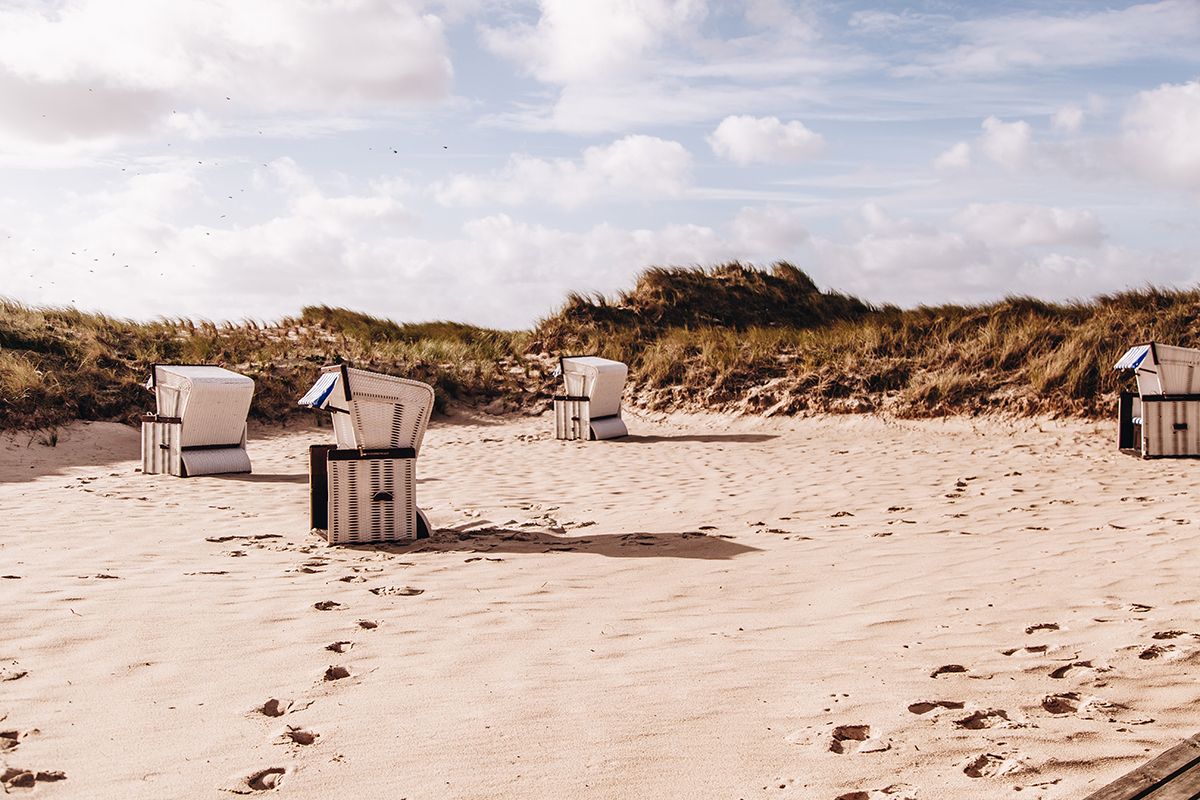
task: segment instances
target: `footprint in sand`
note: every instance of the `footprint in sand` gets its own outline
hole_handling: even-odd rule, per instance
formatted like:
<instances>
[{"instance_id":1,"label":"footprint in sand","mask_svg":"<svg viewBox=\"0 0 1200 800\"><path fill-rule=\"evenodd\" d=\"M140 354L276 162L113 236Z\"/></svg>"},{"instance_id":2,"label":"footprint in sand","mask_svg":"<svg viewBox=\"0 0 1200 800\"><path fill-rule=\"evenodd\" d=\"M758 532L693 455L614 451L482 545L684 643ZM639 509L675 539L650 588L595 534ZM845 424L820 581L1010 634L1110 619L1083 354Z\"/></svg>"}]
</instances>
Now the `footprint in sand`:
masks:
<instances>
[{"instance_id":1,"label":"footprint in sand","mask_svg":"<svg viewBox=\"0 0 1200 800\"><path fill-rule=\"evenodd\" d=\"M379 627L379 622L371 620L361 619L356 623L360 629L367 630L372 630Z\"/></svg>"},{"instance_id":2,"label":"footprint in sand","mask_svg":"<svg viewBox=\"0 0 1200 800\"><path fill-rule=\"evenodd\" d=\"M966 717L953 721L956 726L970 730L981 730L991 728L1009 721L1007 711L1000 709L987 709L985 710L978 710Z\"/></svg>"},{"instance_id":3,"label":"footprint in sand","mask_svg":"<svg viewBox=\"0 0 1200 800\"><path fill-rule=\"evenodd\" d=\"M1154 633L1151 638L1155 640L1169 640L1177 638L1181 636L1192 636L1193 638L1197 638L1196 634L1192 634L1188 632L1180 630L1169 630Z\"/></svg>"},{"instance_id":4,"label":"footprint in sand","mask_svg":"<svg viewBox=\"0 0 1200 800\"><path fill-rule=\"evenodd\" d=\"M965 703L957 701L938 700L936 701L918 701L908 706L908 711L913 714L922 715L939 708L953 710L960 710L964 708Z\"/></svg>"},{"instance_id":5,"label":"footprint in sand","mask_svg":"<svg viewBox=\"0 0 1200 800\"><path fill-rule=\"evenodd\" d=\"M26 737L31 732L17 730L6 730L0 731L0 752L12 750L16 748L22 739Z\"/></svg>"},{"instance_id":6,"label":"footprint in sand","mask_svg":"<svg viewBox=\"0 0 1200 800\"><path fill-rule=\"evenodd\" d=\"M834 728L829 747L830 752L842 754L853 752L861 742L866 741L870 735L870 727L866 725L842 725Z\"/></svg>"},{"instance_id":7,"label":"footprint in sand","mask_svg":"<svg viewBox=\"0 0 1200 800\"><path fill-rule=\"evenodd\" d=\"M1090 698L1079 712L1080 716L1086 719L1101 719L1110 723L1128 725L1143 725L1153 723L1155 719L1139 714L1131 708L1120 703L1107 701L1097 698Z\"/></svg>"},{"instance_id":8,"label":"footprint in sand","mask_svg":"<svg viewBox=\"0 0 1200 800\"><path fill-rule=\"evenodd\" d=\"M838 796L835 800L918 800L917 788L906 784L894 784L882 789L870 790L865 791L859 790L848 792Z\"/></svg>"},{"instance_id":9,"label":"footprint in sand","mask_svg":"<svg viewBox=\"0 0 1200 800\"><path fill-rule=\"evenodd\" d=\"M828 751L839 754L881 752L890 749L891 743L885 739L871 738L869 725L843 725L835 727L832 733L829 745Z\"/></svg>"},{"instance_id":10,"label":"footprint in sand","mask_svg":"<svg viewBox=\"0 0 1200 800\"><path fill-rule=\"evenodd\" d=\"M280 787L291 768L283 767L269 767L256 770L247 774L236 776L221 790L236 794L249 794L266 791L271 791Z\"/></svg>"},{"instance_id":11,"label":"footprint in sand","mask_svg":"<svg viewBox=\"0 0 1200 800\"><path fill-rule=\"evenodd\" d=\"M346 576L343 576L337 579L337 580L341 582L352 583L361 583L366 581L366 578L358 575L350 575Z\"/></svg>"},{"instance_id":12,"label":"footprint in sand","mask_svg":"<svg viewBox=\"0 0 1200 800\"><path fill-rule=\"evenodd\" d=\"M291 711L294 706L294 701L287 699L271 698L255 710L262 715L270 717L279 717L285 715Z\"/></svg>"},{"instance_id":13,"label":"footprint in sand","mask_svg":"<svg viewBox=\"0 0 1200 800\"><path fill-rule=\"evenodd\" d=\"M344 641L340 641L334 642L326 646L326 650L338 653L347 653L353 646L353 642L346 640Z\"/></svg>"},{"instance_id":14,"label":"footprint in sand","mask_svg":"<svg viewBox=\"0 0 1200 800\"><path fill-rule=\"evenodd\" d=\"M1174 645L1152 645L1139 653L1138 658L1144 660L1152 660L1157 659L1169 653L1175 649Z\"/></svg>"},{"instance_id":15,"label":"footprint in sand","mask_svg":"<svg viewBox=\"0 0 1200 800\"><path fill-rule=\"evenodd\" d=\"M11 666L6 666L0 667L0 682L14 681L22 678L28 675L28 671L18 667L16 662L12 662Z\"/></svg>"},{"instance_id":16,"label":"footprint in sand","mask_svg":"<svg viewBox=\"0 0 1200 800\"><path fill-rule=\"evenodd\" d=\"M1059 667L1050 672L1050 677L1056 679L1061 679L1066 677L1073 669L1095 669L1091 661L1075 661Z\"/></svg>"},{"instance_id":17,"label":"footprint in sand","mask_svg":"<svg viewBox=\"0 0 1200 800\"><path fill-rule=\"evenodd\" d=\"M968 671L966 667L956 664L949 664L937 668L930 673L930 678L936 678L944 674L950 674L965 673Z\"/></svg>"},{"instance_id":18,"label":"footprint in sand","mask_svg":"<svg viewBox=\"0 0 1200 800\"><path fill-rule=\"evenodd\" d=\"M7 767L0 775L0 782L3 786L6 793L13 788L32 788L39 782L55 782L67 779L65 773L61 771L37 771L11 767Z\"/></svg>"},{"instance_id":19,"label":"footprint in sand","mask_svg":"<svg viewBox=\"0 0 1200 800\"><path fill-rule=\"evenodd\" d=\"M414 596L422 594L425 590L408 586L404 587L378 587L368 590L372 593L378 596Z\"/></svg>"},{"instance_id":20,"label":"footprint in sand","mask_svg":"<svg viewBox=\"0 0 1200 800\"><path fill-rule=\"evenodd\" d=\"M344 679L350 677L351 673L349 669L343 666L329 666L325 672L323 679L328 682Z\"/></svg>"},{"instance_id":21,"label":"footprint in sand","mask_svg":"<svg viewBox=\"0 0 1200 800\"><path fill-rule=\"evenodd\" d=\"M977 778L992 777L1006 774L1019 768L1019 763L1006 758L1005 756L991 753L984 753L973 759L964 766L963 772L971 778Z\"/></svg>"},{"instance_id":22,"label":"footprint in sand","mask_svg":"<svg viewBox=\"0 0 1200 800\"><path fill-rule=\"evenodd\" d=\"M323 611L340 610L346 608L343 604L333 601L328 600L315 603L313 607L318 610Z\"/></svg>"},{"instance_id":23,"label":"footprint in sand","mask_svg":"<svg viewBox=\"0 0 1200 800\"><path fill-rule=\"evenodd\" d=\"M1054 694L1044 697L1041 702L1042 708L1052 715L1074 714L1079 709L1083 702L1081 695L1075 692Z\"/></svg>"},{"instance_id":24,"label":"footprint in sand","mask_svg":"<svg viewBox=\"0 0 1200 800\"><path fill-rule=\"evenodd\" d=\"M314 744L320 736L320 734L309 729L296 726L288 726L283 735L284 739L298 745L307 746Z\"/></svg>"},{"instance_id":25,"label":"footprint in sand","mask_svg":"<svg viewBox=\"0 0 1200 800\"><path fill-rule=\"evenodd\" d=\"M1040 623L1029 626L1025 629L1025 634L1032 634L1040 630L1055 631L1060 630L1060 627L1058 623L1051 622L1049 623Z\"/></svg>"}]
</instances>

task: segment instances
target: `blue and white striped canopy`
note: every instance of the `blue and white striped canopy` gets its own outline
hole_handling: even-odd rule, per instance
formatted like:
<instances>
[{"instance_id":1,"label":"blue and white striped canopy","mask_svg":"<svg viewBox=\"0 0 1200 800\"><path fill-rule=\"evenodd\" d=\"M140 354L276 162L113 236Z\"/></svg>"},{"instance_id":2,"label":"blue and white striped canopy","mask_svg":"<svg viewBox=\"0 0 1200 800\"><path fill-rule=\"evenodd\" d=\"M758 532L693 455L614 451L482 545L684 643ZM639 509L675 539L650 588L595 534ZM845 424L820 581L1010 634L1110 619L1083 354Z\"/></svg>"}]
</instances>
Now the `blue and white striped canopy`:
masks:
<instances>
[{"instance_id":1,"label":"blue and white striped canopy","mask_svg":"<svg viewBox=\"0 0 1200 800\"><path fill-rule=\"evenodd\" d=\"M1114 367L1114 369L1136 369L1151 351L1151 344L1142 344L1133 347L1124 354Z\"/></svg>"},{"instance_id":2,"label":"blue and white striped canopy","mask_svg":"<svg viewBox=\"0 0 1200 800\"><path fill-rule=\"evenodd\" d=\"M328 372L321 375L319 379L299 401L300 405L316 408L324 408L340 376L339 372Z\"/></svg>"}]
</instances>

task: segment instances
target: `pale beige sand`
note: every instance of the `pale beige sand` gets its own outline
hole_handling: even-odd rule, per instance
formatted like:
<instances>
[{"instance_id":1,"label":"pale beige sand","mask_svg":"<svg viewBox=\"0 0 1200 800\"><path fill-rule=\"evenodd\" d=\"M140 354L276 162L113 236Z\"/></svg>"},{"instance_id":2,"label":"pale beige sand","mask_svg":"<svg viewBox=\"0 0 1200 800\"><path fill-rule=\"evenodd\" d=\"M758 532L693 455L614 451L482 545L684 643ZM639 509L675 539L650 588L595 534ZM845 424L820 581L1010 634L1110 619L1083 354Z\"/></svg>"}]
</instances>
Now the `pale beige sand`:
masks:
<instances>
[{"instance_id":1,"label":"pale beige sand","mask_svg":"<svg viewBox=\"0 0 1200 800\"><path fill-rule=\"evenodd\" d=\"M897 422L859 416L764 421L706 417L629 418L630 438L600 443L555 442L548 417L480 421L462 417L432 426L419 461L419 500L441 532L415 546L329 547L308 532L307 445L332 439L328 428L253 431L254 475L183 479L139 474L137 431L101 423L71 426L53 449L27 434L0 439L0 760L16 794L97 798L217 797L276 784L278 795L296 798L1080 798L1200 728L1197 461L1139 461L1115 452L1113 426L1040 420Z\"/></svg>"}]
</instances>

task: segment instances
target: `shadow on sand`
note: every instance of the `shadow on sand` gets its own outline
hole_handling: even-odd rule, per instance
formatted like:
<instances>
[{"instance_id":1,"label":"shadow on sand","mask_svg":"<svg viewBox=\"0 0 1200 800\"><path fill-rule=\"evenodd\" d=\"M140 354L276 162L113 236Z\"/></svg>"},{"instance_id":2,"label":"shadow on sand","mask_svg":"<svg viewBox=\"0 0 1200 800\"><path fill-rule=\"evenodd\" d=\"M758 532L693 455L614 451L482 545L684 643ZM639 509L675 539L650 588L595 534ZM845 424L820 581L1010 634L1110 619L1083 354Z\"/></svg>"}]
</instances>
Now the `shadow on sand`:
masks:
<instances>
[{"instance_id":1,"label":"shadow on sand","mask_svg":"<svg viewBox=\"0 0 1200 800\"><path fill-rule=\"evenodd\" d=\"M518 529L485 528L467 532L439 529L431 537L408 544L394 542L386 543L341 545L343 549L396 554L412 554L421 552L474 553L482 555L532 553L585 553L618 558L689 558L713 560L729 559L758 549L732 540L728 537L695 532L604 534L588 536L554 535L549 533Z\"/></svg>"},{"instance_id":2,"label":"shadow on sand","mask_svg":"<svg viewBox=\"0 0 1200 800\"><path fill-rule=\"evenodd\" d=\"M672 436L648 435L635 435L631 434L607 441L618 444L623 443L641 444L667 442L733 443L756 443L769 441L779 437L774 434L684 434Z\"/></svg>"},{"instance_id":3,"label":"shadow on sand","mask_svg":"<svg viewBox=\"0 0 1200 800\"><path fill-rule=\"evenodd\" d=\"M308 484L310 476L306 473L291 474L269 473L227 473L205 476L222 480L258 483L283 483Z\"/></svg>"}]
</instances>

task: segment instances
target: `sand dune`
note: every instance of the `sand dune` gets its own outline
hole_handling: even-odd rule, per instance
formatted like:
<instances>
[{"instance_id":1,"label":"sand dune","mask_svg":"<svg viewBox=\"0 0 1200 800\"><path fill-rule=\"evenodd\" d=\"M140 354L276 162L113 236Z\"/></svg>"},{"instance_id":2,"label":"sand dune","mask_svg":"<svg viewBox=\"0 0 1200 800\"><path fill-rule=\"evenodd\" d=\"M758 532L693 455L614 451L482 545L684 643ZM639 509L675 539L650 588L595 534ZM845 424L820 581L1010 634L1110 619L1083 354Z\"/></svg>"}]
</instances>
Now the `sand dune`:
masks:
<instances>
[{"instance_id":1,"label":"sand dune","mask_svg":"<svg viewBox=\"0 0 1200 800\"><path fill-rule=\"evenodd\" d=\"M550 418L478 418L460 415L431 426L419 461L419 500L439 532L413 545L329 547L307 530L307 446L332 439L328 428L253 429L249 447L255 474L184 479L139 474L137 431L106 423L76 424L52 448L25 433L0 440L0 765L8 789L47 797L164 798L275 791L288 797L531 798L1079 798L1199 729L1200 609L1194 590L1199 522L1193 489L1200 463L1136 460L1116 453L1112 425L1027 419L902 422L862 416L775 420L675 416L630 418L627 439L596 443L556 442Z\"/></svg>"}]
</instances>

